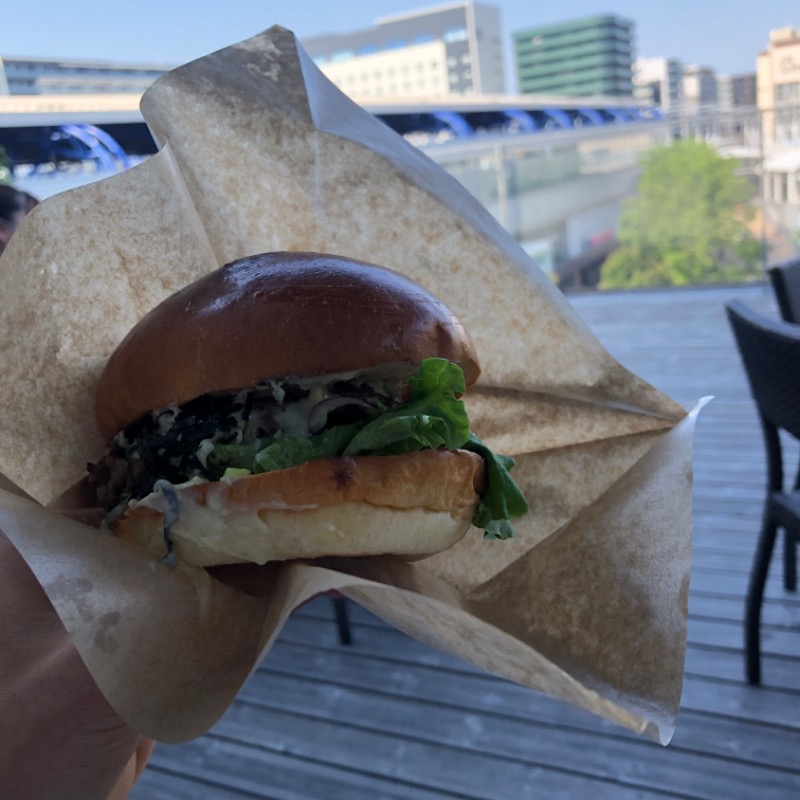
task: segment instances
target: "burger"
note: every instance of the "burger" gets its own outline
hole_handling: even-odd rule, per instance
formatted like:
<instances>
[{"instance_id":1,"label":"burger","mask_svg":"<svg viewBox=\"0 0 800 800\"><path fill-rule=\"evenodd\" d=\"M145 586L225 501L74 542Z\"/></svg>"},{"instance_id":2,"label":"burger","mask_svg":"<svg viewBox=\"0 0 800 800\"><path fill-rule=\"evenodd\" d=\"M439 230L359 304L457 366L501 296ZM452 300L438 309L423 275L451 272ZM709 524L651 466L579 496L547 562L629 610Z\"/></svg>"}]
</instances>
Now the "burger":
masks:
<instances>
[{"instance_id":1,"label":"burger","mask_svg":"<svg viewBox=\"0 0 800 800\"><path fill-rule=\"evenodd\" d=\"M513 536L510 519L528 511L525 500L509 473L514 460L495 454L472 433L462 397L480 374L475 349L464 326L442 301L404 275L375 265L328 254L283 252L257 255L225 265L166 299L134 327L111 356L96 387L96 418L110 448L104 458L89 465L89 480L107 514L104 524L119 536L173 562L177 559L199 566L333 556L393 554L414 559L451 547L475 524L491 539Z\"/></svg>"}]
</instances>

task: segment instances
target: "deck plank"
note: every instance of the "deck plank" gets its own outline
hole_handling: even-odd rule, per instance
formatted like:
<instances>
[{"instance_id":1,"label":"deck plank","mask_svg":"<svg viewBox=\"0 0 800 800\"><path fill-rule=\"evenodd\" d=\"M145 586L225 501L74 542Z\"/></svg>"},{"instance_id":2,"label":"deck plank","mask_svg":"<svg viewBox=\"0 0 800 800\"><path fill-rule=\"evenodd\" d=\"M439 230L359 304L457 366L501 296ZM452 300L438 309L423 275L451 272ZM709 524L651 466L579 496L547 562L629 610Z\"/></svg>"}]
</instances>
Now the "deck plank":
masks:
<instances>
[{"instance_id":1,"label":"deck plank","mask_svg":"<svg viewBox=\"0 0 800 800\"><path fill-rule=\"evenodd\" d=\"M800 595L784 591L779 559L769 573L764 610L763 687L751 687L743 680L742 615L752 555L758 533L764 492L764 457L759 426L724 313L724 302L736 296L761 312L776 313L769 289L761 285L735 288L586 294L570 300L609 351L628 367L689 408L700 396L715 396L698 419L695 447L694 548L686 667L681 715L673 742L665 749L582 711L494 677L413 640L353 605L354 644L339 646L328 600L316 600L293 616L274 647L222 720L206 735L186 745L159 745L131 800L202 798L314 799L405 798L409 800L552 798L731 800L800 798Z\"/></svg>"}]
</instances>

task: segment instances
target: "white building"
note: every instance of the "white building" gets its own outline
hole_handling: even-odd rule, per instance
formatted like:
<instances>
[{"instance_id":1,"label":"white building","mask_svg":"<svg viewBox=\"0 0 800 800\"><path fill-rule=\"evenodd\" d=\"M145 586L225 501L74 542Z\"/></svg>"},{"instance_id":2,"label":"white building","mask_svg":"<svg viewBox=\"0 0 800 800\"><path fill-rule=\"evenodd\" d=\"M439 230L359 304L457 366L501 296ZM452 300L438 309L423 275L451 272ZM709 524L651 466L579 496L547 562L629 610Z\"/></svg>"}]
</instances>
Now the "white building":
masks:
<instances>
[{"instance_id":1,"label":"white building","mask_svg":"<svg viewBox=\"0 0 800 800\"><path fill-rule=\"evenodd\" d=\"M374 27L348 33L313 37L301 43L327 77L353 98L423 97L471 94L503 94L506 90L502 30L499 10L494 6L472 2L459 2L377 20Z\"/></svg>"},{"instance_id":2,"label":"white building","mask_svg":"<svg viewBox=\"0 0 800 800\"><path fill-rule=\"evenodd\" d=\"M715 105L717 101L717 79L715 71L711 68L692 65L684 68L682 84L683 102L689 106L700 106Z\"/></svg>"},{"instance_id":3,"label":"white building","mask_svg":"<svg viewBox=\"0 0 800 800\"><path fill-rule=\"evenodd\" d=\"M654 103L664 110L669 110L681 105L683 98L683 66L680 61L671 58L656 57L652 58L639 58L634 63L634 95L644 102Z\"/></svg>"}]
</instances>

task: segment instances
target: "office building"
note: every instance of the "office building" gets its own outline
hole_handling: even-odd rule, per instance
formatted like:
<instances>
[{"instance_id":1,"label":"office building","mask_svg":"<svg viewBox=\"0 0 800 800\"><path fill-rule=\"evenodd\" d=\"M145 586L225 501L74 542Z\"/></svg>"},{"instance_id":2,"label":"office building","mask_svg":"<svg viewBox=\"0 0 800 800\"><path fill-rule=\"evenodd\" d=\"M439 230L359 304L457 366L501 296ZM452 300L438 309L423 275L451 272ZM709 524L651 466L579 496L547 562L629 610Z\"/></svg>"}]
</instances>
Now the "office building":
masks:
<instances>
[{"instance_id":1,"label":"office building","mask_svg":"<svg viewBox=\"0 0 800 800\"><path fill-rule=\"evenodd\" d=\"M378 19L373 27L344 34L318 36L303 40L302 44L325 75L350 96L357 98L394 98L478 94L502 94L506 91L500 11L494 6L471 2L459 2L405 14Z\"/></svg>"},{"instance_id":2,"label":"office building","mask_svg":"<svg viewBox=\"0 0 800 800\"><path fill-rule=\"evenodd\" d=\"M683 91L683 103L689 107L712 106L717 104L717 76L712 68L693 65L685 68L683 75L682 87Z\"/></svg>"},{"instance_id":3,"label":"office building","mask_svg":"<svg viewBox=\"0 0 800 800\"><path fill-rule=\"evenodd\" d=\"M518 86L521 93L573 96L597 95L630 97L633 93L632 67L634 59L634 22L612 15L601 15L559 24L533 27L513 33L514 54Z\"/></svg>"},{"instance_id":4,"label":"office building","mask_svg":"<svg viewBox=\"0 0 800 800\"><path fill-rule=\"evenodd\" d=\"M1 56L0 61L0 95L72 94L141 93L161 74L171 69L173 65L145 63L118 63L110 61Z\"/></svg>"},{"instance_id":5,"label":"office building","mask_svg":"<svg viewBox=\"0 0 800 800\"><path fill-rule=\"evenodd\" d=\"M639 58L634 63L634 95L643 102L650 103L658 106L664 110L674 109L680 106L683 100L683 66L681 62L672 58L654 57L656 58Z\"/></svg>"},{"instance_id":6,"label":"office building","mask_svg":"<svg viewBox=\"0 0 800 800\"><path fill-rule=\"evenodd\" d=\"M750 73L741 75L725 76L717 76L717 101L720 109L751 107L756 107L756 73Z\"/></svg>"}]
</instances>

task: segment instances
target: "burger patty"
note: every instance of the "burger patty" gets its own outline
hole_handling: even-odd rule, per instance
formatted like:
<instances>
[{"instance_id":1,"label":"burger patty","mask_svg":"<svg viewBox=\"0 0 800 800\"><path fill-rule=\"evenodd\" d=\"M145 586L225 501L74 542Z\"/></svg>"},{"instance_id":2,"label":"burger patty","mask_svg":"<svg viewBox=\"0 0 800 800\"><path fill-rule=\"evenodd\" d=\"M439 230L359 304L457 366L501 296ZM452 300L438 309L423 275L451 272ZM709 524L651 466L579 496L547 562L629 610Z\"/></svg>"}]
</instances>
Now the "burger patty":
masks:
<instances>
[{"instance_id":1,"label":"burger patty","mask_svg":"<svg viewBox=\"0 0 800 800\"><path fill-rule=\"evenodd\" d=\"M88 464L89 480L96 490L98 503L108 511L133 499L140 499L152 492L157 480L178 484L198 478L213 481L222 478L224 467L208 459L215 445L252 445L281 435L306 436L334 426L359 422L379 408L390 408L401 402L406 389L407 377L414 369L408 365L395 365L386 375L367 374L324 376L311 380L266 381L250 389L234 393L218 393L203 395L184 404L154 411L126 428L113 438L109 452L99 462Z\"/></svg>"}]
</instances>

